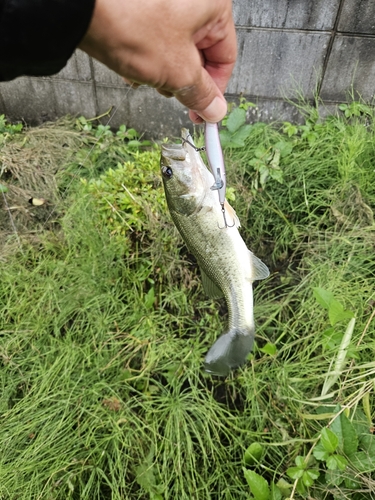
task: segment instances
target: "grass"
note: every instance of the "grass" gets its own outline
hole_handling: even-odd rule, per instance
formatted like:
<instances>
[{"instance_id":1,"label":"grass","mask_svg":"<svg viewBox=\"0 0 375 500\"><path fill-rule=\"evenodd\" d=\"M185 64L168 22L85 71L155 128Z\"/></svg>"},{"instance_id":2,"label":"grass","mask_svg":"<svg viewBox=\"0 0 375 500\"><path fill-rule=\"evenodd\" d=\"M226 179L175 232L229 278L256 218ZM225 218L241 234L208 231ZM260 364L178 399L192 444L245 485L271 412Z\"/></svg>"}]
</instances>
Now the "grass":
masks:
<instances>
[{"instance_id":1,"label":"grass","mask_svg":"<svg viewBox=\"0 0 375 500\"><path fill-rule=\"evenodd\" d=\"M26 499L248 499L251 493L242 470L244 450L254 441L263 444L263 456L252 468L268 482L279 483L286 498L372 499L375 479L371 459L365 468L351 463L340 473L342 481L332 477L325 463L311 463L320 470L320 478L304 492L288 474L297 456L308 457L320 433L342 405L350 419L368 433L374 422L374 287L375 127L371 108L365 107L360 112L321 121L314 108L304 108L306 116L304 127L253 125L243 147L226 149L229 185L234 188L236 209L242 223L242 234L251 249L271 267L271 278L255 287L257 344L247 366L223 380L210 377L202 371L203 356L226 325L225 304L205 299L194 260L182 243L167 214L158 171L158 148L141 153L132 133L116 135L85 122L69 120L35 129L2 133L0 183L7 188L0 218L1 245L0 254L0 424L0 499ZM355 329L337 382L323 399L321 393L349 320L333 322L314 296L316 286L327 290L356 317ZM28 206L28 196L47 197L47 206ZM29 161L41 148L36 171ZM361 442L359 450L371 457L373 452ZM18 229L16 239L7 206Z\"/></svg>"}]
</instances>

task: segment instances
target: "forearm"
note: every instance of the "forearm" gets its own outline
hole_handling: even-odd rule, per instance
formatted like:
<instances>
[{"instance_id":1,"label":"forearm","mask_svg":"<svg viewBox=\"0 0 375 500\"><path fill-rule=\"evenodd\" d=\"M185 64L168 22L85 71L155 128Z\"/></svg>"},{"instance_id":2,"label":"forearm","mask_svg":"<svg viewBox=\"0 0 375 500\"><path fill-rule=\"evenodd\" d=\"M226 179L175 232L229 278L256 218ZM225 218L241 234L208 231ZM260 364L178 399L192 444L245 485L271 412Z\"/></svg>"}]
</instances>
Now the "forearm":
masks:
<instances>
[{"instance_id":1,"label":"forearm","mask_svg":"<svg viewBox=\"0 0 375 500\"><path fill-rule=\"evenodd\" d=\"M54 74L63 68L88 29L94 7L95 0L0 0L0 80L10 80L22 75L43 76Z\"/></svg>"}]
</instances>

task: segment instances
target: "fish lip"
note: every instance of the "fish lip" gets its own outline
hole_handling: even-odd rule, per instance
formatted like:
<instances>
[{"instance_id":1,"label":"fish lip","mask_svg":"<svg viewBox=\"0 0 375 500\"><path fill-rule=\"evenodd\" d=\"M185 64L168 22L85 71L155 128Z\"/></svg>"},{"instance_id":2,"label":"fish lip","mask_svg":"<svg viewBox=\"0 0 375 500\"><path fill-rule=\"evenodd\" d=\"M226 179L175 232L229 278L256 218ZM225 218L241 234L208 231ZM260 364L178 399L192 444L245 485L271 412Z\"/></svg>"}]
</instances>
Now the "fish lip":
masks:
<instances>
[{"instance_id":1,"label":"fish lip","mask_svg":"<svg viewBox=\"0 0 375 500\"><path fill-rule=\"evenodd\" d=\"M181 144L163 144L161 150L162 148L162 157L169 160L183 161L186 159L187 153L187 152Z\"/></svg>"}]
</instances>

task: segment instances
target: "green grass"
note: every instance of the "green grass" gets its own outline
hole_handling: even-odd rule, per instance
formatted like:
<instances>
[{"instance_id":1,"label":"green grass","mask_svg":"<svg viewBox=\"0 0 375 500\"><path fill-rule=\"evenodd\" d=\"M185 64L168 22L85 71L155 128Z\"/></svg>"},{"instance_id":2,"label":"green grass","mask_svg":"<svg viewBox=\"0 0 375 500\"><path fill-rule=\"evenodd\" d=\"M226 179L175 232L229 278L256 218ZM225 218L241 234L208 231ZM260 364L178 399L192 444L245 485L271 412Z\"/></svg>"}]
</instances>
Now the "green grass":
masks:
<instances>
[{"instance_id":1,"label":"green grass","mask_svg":"<svg viewBox=\"0 0 375 500\"><path fill-rule=\"evenodd\" d=\"M205 353L226 326L225 304L205 298L193 257L187 251L168 217L159 176L157 149L139 153L125 138L105 130L98 142L98 128L71 122L1 136L2 157L15 159L1 168L0 184L7 186L8 203L28 188L35 196L38 179L15 174L13 164L20 164L17 154L26 158L43 136L43 151L52 151L41 165L43 186L49 186L48 207L32 207L28 213L12 212L20 243L8 223L8 210L1 215L0 284L0 499L34 499L248 499L251 493L242 471L244 450L253 442L263 443L264 455L252 469L269 481L287 480L286 497L303 498L287 473L298 455L307 456L323 427L328 425L338 404L347 407L348 416L369 430L374 420L374 375L375 227L373 217L375 205L375 126L368 107L362 113L320 121L314 109L308 109L304 127L258 125L251 128L245 147L226 150L229 183L237 196L233 203L242 223L242 234L251 249L268 264L272 272L270 279L255 286L257 344L247 366L223 380L210 377L201 369ZM314 298L313 287L328 289L343 306L355 314L356 323L350 347L338 380L326 398L320 400L322 388L349 320L330 325L328 313ZM316 462L322 476L309 490L310 499L373 499L374 469L345 468L342 482L325 480L326 466ZM261 350L268 342L277 348L274 356ZM258 159L270 175L261 181ZM273 176L272 168L281 169L282 175ZM56 144L66 140L62 153ZM281 148L280 158L272 163ZM357 487L349 481L356 477Z\"/></svg>"}]
</instances>

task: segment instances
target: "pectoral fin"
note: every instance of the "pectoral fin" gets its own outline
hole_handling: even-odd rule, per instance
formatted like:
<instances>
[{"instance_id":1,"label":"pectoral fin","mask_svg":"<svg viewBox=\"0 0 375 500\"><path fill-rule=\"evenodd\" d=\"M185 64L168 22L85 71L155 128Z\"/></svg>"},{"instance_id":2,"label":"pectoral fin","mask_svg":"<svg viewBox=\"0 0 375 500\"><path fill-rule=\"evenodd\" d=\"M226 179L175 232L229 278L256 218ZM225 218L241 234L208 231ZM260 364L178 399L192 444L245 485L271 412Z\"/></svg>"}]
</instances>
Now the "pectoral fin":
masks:
<instances>
[{"instance_id":1,"label":"pectoral fin","mask_svg":"<svg viewBox=\"0 0 375 500\"><path fill-rule=\"evenodd\" d=\"M234 224L237 229L238 228L241 226L240 221L235 211L231 205L229 204L227 200L225 200L224 204L224 208L228 217L228 220L232 220L231 224L235 223Z\"/></svg>"},{"instance_id":2,"label":"pectoral fin","mask_svg":"<svg viewBox=\"0 0 375 500\"><path fill-rule=\"evenodd\" d=\"M270 273L268 267L257 257L250 251L249 252L249 256L251 261L252 269L252 274L251 281L266 279L268 277Z\"/></svg>"},{"instance_id":3,"label":"pectoral fin","mask_svg":"<svg viewBox=\"0 0 375 500\"><path fill-rule=\"evenodd\" d=\"M223 294L219 287L207 276L205 272L201 269L202 282L205 292L210 298L217 299L223 297Z\"/></svg>"}]
</instances>

